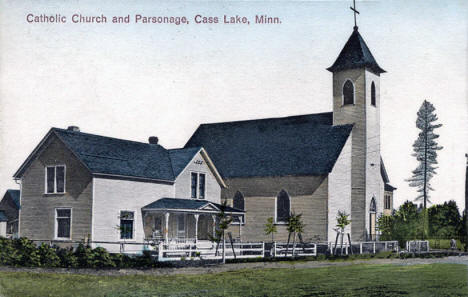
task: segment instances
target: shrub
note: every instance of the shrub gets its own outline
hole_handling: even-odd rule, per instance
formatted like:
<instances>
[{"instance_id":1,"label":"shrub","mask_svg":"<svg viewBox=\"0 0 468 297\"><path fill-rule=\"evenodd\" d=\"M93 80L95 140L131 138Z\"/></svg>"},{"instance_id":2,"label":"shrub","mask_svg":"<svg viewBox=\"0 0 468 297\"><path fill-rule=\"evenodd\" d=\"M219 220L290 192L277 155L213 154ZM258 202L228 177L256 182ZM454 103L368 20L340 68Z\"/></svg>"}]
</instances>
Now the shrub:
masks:
<instances>
[{"instance_id":1,"label":"shrub","mask_svg":"<svg viewBox=\"0 0 468 297\"><path fill-rule=\"evenodd\" d=\"M135 257L133 261L136 267L144 267L146 268L153 267L155 266L155 262L152 256L151 257L151 252L147 251L143 251L143 254Z\"/></svg>"},{"instance_id":2,"label":"shrub","mask_svg":"<svg viewBox=\"0 0 468 297\"><path fill-rule=\"evenodd\" d=\"M116 267L116 265L110 255L107 251L107 250L101 247L98 247L93 250L92 249L93 257L93 267L96 268Z\"/></svg>"},{"instance_id":3,"label":"shrub","mask_svg":"<svg viewBox=\"0 0 468 297\"><path fill-rule=\"evenodd\" d=\"M17 252L18 257L15 257L15 261L14 265L21 266L40 266L41 262L36 245L30 240L26 238L13 239L13 245Z\"/></svg>"},{"instance_id":4,"label":"shrub","mask_svg":"<svg viewBox=\"0 0 468 297\"><path fill-rule=\"evenodd\" d=\"M133 267L133 260L129 256L124 254L117 253L115 254L110 254L110 257L114 263L116 267L123 268L128 268Z\"/></svg>"},{"instance_id":5,"label":"shrub","mask_svg":"<svg viewBox=\"0 0 468 297\"><path fill-rule=\"evenodd\" d=\"M88 246L84 246L81 242L76 249L74 255L76 256L78 264L79 267L88 268L93 268L94 266L94 255L91 248Z\"/></svg>"},{"instance_id":6,"label":"shrub","mask_svg":"<svg viewBox=\"0 0 468 297\"><path fill-rule=\"evenodd\" d=\"M56 251L57 255L60 259L61 265L59 266L69 268L74 268L78 267L78 262L77 258L73 252L73 248L61 248Z\"/></svg>"},{"instance_id":7,"label":"shrub","mask_svg":"<svg viewBox=\"0 0 468 297\"><path fill-rule=\"evenodd\" d=\"M0 240L0 264L3 265L15 265L17 262L19 257L18 253L13 244L12 240L1 237Z\"/></svg>"},{"instance_id":8,"label":"shrub","mask_svg":"<svg viewBox=\"0 0 468 297\"><path fill-rule=\"evenodd\" d=\"M53 248L48 245L44 243L42 243L39 247L37 251L38 254L40 259L40 264L41 266L50 267L59 267L61 263L60 259L57 254L56 248Z\"/></svg>"}]
</instances>

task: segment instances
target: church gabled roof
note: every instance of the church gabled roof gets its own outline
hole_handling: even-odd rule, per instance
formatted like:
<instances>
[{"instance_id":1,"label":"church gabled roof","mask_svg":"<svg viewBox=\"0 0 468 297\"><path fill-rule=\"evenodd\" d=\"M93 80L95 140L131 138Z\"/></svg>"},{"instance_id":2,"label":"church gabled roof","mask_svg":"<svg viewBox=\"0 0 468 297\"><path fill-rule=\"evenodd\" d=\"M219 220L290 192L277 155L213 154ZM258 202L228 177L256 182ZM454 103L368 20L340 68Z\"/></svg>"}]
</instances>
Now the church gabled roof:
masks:
<instances>
[{"instance_id":1,"label":"church gabled roof","mask_svg":"<svg viewBox=\"0 0 468 297\"><path fill-rule=\"evenodd\" d=\"M356 27L334 63L331 67L327 68L328 71L335 72L349 69L362 68L367 68L371 71L377 74L386 72L379 66Z\"/></svg>"},{"instance_id":2,"label":"church gabled roof","mask_svg":"<svg viewBox=\"0 0 468 297\"><path fill-rule=\"evenodd\" d=\"M248 177L284 176L293 175L297 176L304 175L325 175L331 171L352 129L352 125L332 126L332 112L327 113L312 114L279 118L273 118L253 120L207 124L201 124L184 147L194 147L203 146L210 156L223 178Z\"/></svg>"}]
</instances>

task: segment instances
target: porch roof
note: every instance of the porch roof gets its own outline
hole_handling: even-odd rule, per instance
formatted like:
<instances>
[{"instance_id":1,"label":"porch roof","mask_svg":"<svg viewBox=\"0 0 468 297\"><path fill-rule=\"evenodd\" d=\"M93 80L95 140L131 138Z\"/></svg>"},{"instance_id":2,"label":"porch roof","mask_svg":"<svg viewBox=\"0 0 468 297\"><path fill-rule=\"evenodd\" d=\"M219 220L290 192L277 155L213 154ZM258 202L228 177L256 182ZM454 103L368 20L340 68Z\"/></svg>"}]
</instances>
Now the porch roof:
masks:
<instances>
[{"instance_id":1,"label":"porch roof","mask_svg":"<svg viewBox=\"0 0 468 297\"><path fill-rule=\"evenodd\" d=\"M194 199L172 198L162 198L143 207L142 210L161 210L188 211L206 213L218 213L223 206L217 203L212 202L204 200ZM242 214L245 212L242 210L227 206L224 206L225 212L230 213Z\"/></svg>"}]
</instances>

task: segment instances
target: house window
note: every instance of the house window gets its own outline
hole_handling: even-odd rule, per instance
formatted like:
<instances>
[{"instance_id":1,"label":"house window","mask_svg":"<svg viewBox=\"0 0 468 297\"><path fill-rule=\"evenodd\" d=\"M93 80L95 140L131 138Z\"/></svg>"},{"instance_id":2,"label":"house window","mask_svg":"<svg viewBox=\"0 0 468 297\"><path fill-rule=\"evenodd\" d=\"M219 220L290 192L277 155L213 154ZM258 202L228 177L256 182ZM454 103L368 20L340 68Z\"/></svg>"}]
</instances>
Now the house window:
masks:
<instances>
[{"instance_id":1,"label":"house window","mask_svg":"<svg viewBox=\"0 0 468 297\"><path fill-rule=\"evenodd\" d=\"M385 195L384 200L384 208L387 209L391 209L391 200L389 195Z\"/></svg>"},{"instance_id":2,"label":"house window","mask_svg":"<svg viewBox=\"0 0 468 297\"><path fill-rule=\"evenodd\" d=\"M204 199L205 197L205 174L199 174L199 197L200 199Z\"/></svg>"},{"instance_id":3,"label":"house window","mask_svg":"<svg viewBox=\"0 0 468 297\"><path fill-rule=\"evenodd\" d=\"M372 106L376 106L376 91L374 82L372 82L371 87L371 104Z\"/></svg>"},{"instance_id":4,"label":"house window","mask_svg":"<svg viewBox=\"0 0 468 297\"><path fill-rule=\"evenodd\" d=\"M121 211L120 214L120 239L133 239L134 223L134 212L130 211Z\"/></svg>"},{"instance_id":5,"label":"house window","mask_svg":"<svg viewBox=\"0 0 468 297\"><path fill-rule=\"evenodd\" d=\"M46 193L52 193L50 194L57 193L64 193L65 191L65 166L63 165L59 165L57 166L47 166L46 169Z\"/></svg>"},{"instance_id":6,"label":"house window","mask_svg":"<svg viewBox=\"0 0 468 297\"><path fill-rule=\"evenodd\" d=\"M290 198L286 191L282 190L279 194L276 199L276 220L274 220L278 223L286 223L290 215Z\"/></svg>"},{"instance_id":7,"label":"house window","mask_svg":"<svg viewBox=\"0 0 468 297\"><path fill-rule=\"evenodd\" d=\"M205 199L205 186L206 182L205 179L205 174L192 172L191 175L191 198L197 199L195 198L204 199Z\"/></svg>"},{"instance_id":8,"label":"house window","mask_svg":"<svg viewBox=\"0 0 468 297\"><path fill-rule=\"evenodd\" d=\"M245 210L245 200L243 195L241 192L237 191L233 199L233 207L240 210ZM242 215L238 218L239 222L235 222L238 223L240 222L241 219L242 223L245 223L244 216L245 215Z\"/></svg>"},{"instance_id":9,"label":"house window","mask_svg":"<svg viewBox=\"0 0 468 297\"><path fill-rule=\"evenodd\" d=\"M350 80L346 80L346 81L343 86L343 105L354 104L354 88L353 84Z\"/></svg>"},{"instance_id":10,"label":"house window","mask_svg":"<svg viewBox=\"0 0 468 297\"><path fill-rule=\"evenodd\" d=\"M59 239L70 239L71 237L71 208L62 208L60 209L56 209L56 238Z\"/></svg>"}]
</instances>

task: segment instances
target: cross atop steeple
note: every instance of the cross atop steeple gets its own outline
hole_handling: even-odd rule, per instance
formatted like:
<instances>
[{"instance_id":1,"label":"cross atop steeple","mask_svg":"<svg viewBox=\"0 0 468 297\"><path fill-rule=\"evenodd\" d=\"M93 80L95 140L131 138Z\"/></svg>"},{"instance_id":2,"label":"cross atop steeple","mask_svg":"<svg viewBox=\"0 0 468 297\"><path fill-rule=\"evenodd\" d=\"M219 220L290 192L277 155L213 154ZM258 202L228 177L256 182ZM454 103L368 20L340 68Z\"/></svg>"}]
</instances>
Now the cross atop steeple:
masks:
<instances>
[{"instance_id":1,"label":"cross atop steeple","mask_svg":"<svg viewBox=\"0 0 468 297\"><path fill-rule=\"evenodd\" d=\"M354 30L357 30L358 29L356 19L356 14L359 14L359 12L360 11L356 10L355 0L353 0L353 7L350 7L350 8L354 13Z\"/></svg>"}]
</instances>

